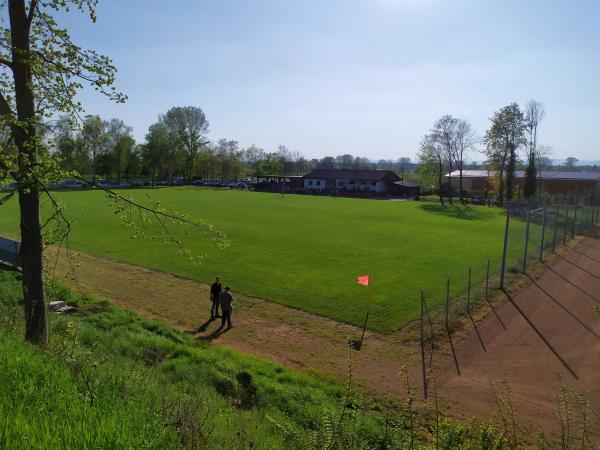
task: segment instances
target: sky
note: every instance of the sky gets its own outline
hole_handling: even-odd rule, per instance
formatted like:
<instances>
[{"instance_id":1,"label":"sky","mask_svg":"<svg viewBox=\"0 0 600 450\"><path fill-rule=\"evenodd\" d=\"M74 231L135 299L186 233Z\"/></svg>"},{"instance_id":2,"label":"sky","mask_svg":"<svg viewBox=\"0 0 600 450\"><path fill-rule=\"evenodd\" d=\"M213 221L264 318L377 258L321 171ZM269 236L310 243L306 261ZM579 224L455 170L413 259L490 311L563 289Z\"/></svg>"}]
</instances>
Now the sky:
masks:
<instances>
[{"instance_id":1,"label":"sky","mask_svg":"<svg viewBox=\"0 0 600 450\"><path fill-rule=\"evenodd\" d=\"M201 106L210 123L209 140L235 139L244 147L253 143L271 152L281 143L311 159L348 153L376 160L416 156L420 139L440 116L450 114L470 120L478 136L484 135L493 112L513 101L523 105L532 98L544 104L547 113L540 129L539 142L553 147L552 159L575 156L581 160L600 160L600 1L594 0L288 0L101 0L95 25L80 13L72 12L60 19L77 43L110 56L118 69L117 87L129 96L127 103L117 105L91 90L80 96L88 113L121 118L133 127L136 139L142 142L149 126L172 106Z\"/></svg>"}]
</instances>

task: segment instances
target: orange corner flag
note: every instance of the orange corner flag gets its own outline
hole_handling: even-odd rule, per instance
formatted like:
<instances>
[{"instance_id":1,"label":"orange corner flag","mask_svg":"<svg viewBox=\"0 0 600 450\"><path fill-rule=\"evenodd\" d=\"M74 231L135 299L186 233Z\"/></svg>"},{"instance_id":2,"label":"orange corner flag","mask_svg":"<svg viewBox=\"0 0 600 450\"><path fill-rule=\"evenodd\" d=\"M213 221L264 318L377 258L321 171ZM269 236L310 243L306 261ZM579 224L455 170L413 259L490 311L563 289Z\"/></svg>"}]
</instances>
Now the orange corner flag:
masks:
<instances>
[{"instance_id":1,"label":"orange corner flag","mask_svg":"<svg viewBox=\"0 0 600 450\"><path fill-rule=\"evenodd\" d=\"M357 279L357 283L362 285L369 286L370 284L370 276L368 275L364 275L366 276L358 276Z\"/></svg>"}]
</instances>

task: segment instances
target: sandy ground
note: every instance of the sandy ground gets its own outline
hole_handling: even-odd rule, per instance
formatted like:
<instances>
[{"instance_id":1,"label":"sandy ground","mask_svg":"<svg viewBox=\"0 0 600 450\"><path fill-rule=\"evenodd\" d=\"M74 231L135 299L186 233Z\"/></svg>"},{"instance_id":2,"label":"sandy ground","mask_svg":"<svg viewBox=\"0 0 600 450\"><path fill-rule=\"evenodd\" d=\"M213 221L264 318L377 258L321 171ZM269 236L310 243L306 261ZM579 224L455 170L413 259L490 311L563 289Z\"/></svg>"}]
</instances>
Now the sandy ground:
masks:
<instances>
[{"instance_id":1,"label":"sandy ground","mask_svg":"<svg viewBox=\"0 0 600 450\"><path fill-rule=\"evenodd\" d=\"M496 409L491 399L490 382L510 381L517 416L521 422L548 431L557 431L556 397L560 384L569 384L587 395L595 408L600 409L600 320L594 308L600 305L600 240L587 238L578 242L573 249L554 257L545 271L516 291L502 295L496 308L497 315L481 310L482 321L476 320L478 335L471 325L453 338L457 359L455 363L447 341L440 342L433 361L439 394L443 399L445 412L454 418L491 417ZM217 330L221 322L208 320L210 313L207 285L160 272L84 254L80 256L76 280L59 277L68 271L66 258L58 258L56 275L76 290L109 299L116 304L187 330L198 337L322 376L345 379L348 369L348 339L360 339L361 329L298 310L251 297L236 295L233 328L225 332ZM421 380L420 351L414 328L386 336L367 332L362 350L353 354L353 377L363 391L379 395L404 398L406 392L400 373L403 367L408 368L413 384L419 385ZM457 375L456 362L461 374Z\"/></svg>"},{"instance_id":2,"label":"sandy ground","mask_svg":"<svg viewBox=\"0 0 600 450\"><path fill-rule=\"evenodd\" d=\"M588 238L582 241L570 251L564 253L537 278L516 293L507 293L508 301L497 310L499 319L490 313L478 326L483 345L475 334L468 335L456 348L461 372L461 377L447 371L439 380L441 396L450 401L456 414L465 417L489 414L491 393L490 382L498 383L506 379L512 387L516 415L543 429L552 430L559 426L556 404L558 391L561 385L568 385L585 394L597 411L600 406L600 319L595 310L600 304L600 241Z\"/></svg>"}]
</instances>

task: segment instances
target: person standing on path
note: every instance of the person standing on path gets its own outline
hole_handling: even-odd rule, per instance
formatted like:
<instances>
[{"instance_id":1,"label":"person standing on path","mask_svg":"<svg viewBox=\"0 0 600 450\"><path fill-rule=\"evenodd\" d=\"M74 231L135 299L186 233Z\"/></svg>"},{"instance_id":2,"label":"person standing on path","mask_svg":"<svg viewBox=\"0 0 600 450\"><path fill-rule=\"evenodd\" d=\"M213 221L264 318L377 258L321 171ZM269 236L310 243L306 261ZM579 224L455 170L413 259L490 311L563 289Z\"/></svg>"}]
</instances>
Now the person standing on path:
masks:
<instances>
[{"instance_id":1,"label":"person standing on path","mask_svg":"<svg viewBox=\"0 0 600 450\"><path fill-rule=\"evenodd\" d=\"M215 282L211 285L210 294L210 298L212 303L211 308L211 321L219 317L218 313L219 305L219 297L222 291L222 285L220 280L220 276L216 276Z\"/></svg>"},{"instance_id":2,"label":"person standing on path","mask_svg":"<svg viewBox=\"0 0 600 450\"><path fill-rule=\"evenodd\" d=\"M230 329L232 327L231 320L232 311L233 295L232 295L229 287L225 287L225 289L219 296L219 302L221 307L222 317L221 329L224 327L227 321L227 329Z\"/></svg>"}]
</instances>

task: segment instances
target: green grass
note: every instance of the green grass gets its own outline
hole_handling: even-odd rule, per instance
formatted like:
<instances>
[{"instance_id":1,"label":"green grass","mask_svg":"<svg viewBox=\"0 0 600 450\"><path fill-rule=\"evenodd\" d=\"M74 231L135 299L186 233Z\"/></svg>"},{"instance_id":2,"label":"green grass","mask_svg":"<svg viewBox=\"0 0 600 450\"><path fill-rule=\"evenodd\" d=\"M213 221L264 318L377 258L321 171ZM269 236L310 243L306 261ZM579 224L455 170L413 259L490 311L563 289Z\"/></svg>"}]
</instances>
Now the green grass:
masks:
<instances>
[{"instance_id":1,"label":"green grass","mask_svg":"<svg viewBox=\"0 0 600 450\"><path fill-rule=\"evenodd\" d=\"M131 239L131 231L124 228L109 206L104 194L98 191L62 192L54 193L66 205L65 213L74 223L70 243L79 250L208 282L218 273L234 291L281 303L358 325L363 323L367 302L367 288L356 284L356 275L371 274L373 279L370 327L383 332L393 331L419 316L419 291L424 290L431 306L443 302L447 277L453 278L453 293L465 290L468 266L474 266L474 282L482 279L487 258L497 263L501 255L504 217L499 209L474 206L465 210L460 207L442 207L434 203L382 201L289 195L217 190L200 188L167 188L155 190L138 190L122 191L140 201L145 201L145 194L150 192L164 204L186 213L193 219L204 219L226 233L233 245L220 251L204 238L187 238L186 244L195 252L208 254L202 265L194 266L185 258L178 255L173 247L157 241ZM0 232L17 233L17 201L12 201L0 208Z\"/></svg>"}]
</instances>

